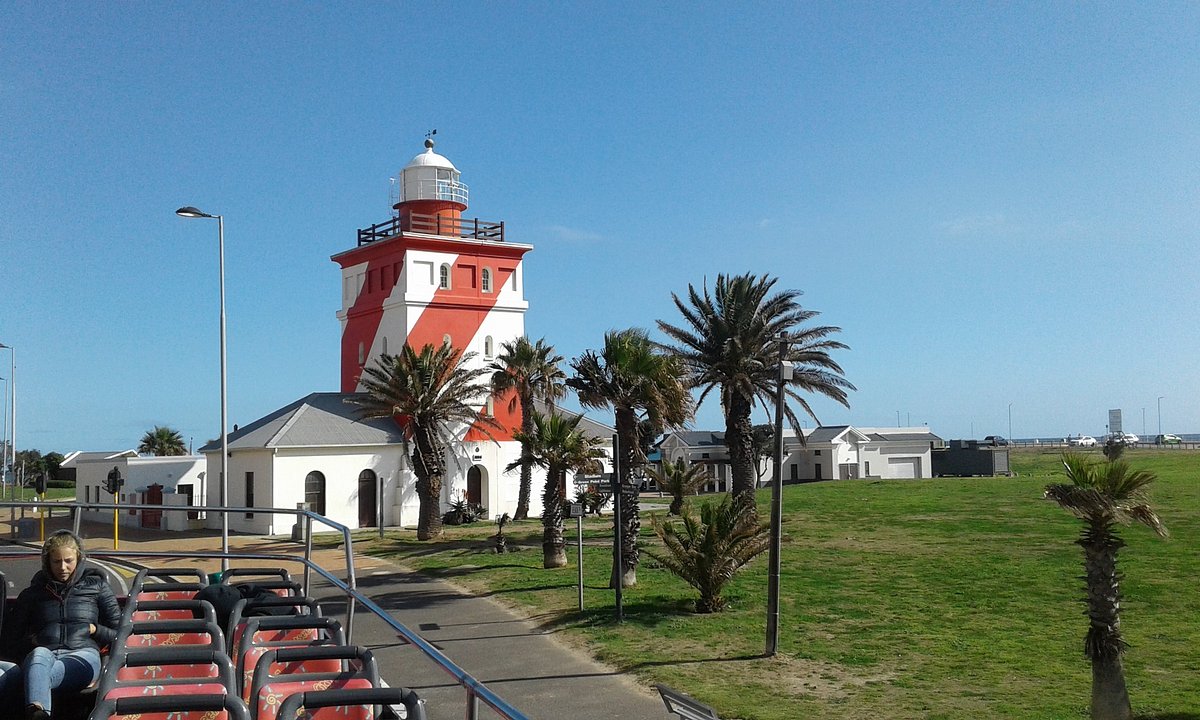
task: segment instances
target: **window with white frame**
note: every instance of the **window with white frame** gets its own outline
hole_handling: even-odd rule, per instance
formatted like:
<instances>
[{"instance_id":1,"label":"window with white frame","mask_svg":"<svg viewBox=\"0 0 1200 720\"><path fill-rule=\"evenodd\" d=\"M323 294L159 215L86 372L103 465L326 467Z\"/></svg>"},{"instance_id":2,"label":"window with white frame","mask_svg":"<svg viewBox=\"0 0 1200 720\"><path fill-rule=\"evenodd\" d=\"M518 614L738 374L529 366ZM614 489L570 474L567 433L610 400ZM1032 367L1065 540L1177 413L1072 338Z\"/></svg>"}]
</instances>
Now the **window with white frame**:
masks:
<instances>
[{"instance_id":1,"label":"window with white frame","mask_svg":"<svg viewBox=\"0 0 1200 720\"><path fill-rule=\"evenodd\" d=\"M485 293L492 293L492 273L491 269L486 267L482 269L481 276L481 290Z\"/></svg>"},{"instance_id":2,"label":"window with white frame","mask_svg":"<svg viewBox=\"0 0 1200 720\"><path fill-rule=\"evenodd\" d=\"M451 268L449 264L441 264L439 271L439 288L447 290L451 288Z\"/></svg>"}]
</instances>

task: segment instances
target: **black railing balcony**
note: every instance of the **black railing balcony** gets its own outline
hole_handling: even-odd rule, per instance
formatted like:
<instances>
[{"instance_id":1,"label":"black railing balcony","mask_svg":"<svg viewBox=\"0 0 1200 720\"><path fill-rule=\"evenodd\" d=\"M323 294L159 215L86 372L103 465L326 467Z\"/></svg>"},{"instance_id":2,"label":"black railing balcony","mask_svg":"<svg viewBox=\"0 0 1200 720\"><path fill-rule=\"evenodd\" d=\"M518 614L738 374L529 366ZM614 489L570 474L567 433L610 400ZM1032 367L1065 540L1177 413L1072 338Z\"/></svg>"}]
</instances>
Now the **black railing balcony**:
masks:
<instances>
[{"instance_id":1,"label":"black railing balcony","mask_svg":"<svg viewBox=\"0 0 1200 720\"><path fill-rule=\"evenodd\" d=\"M504 223L482 221L476 218L472 219L413 213L409 215L393 218L388 221L357 230L359 246L386 239L408 232L500 242L504 242Z\"/></svg>"}]
</instances>

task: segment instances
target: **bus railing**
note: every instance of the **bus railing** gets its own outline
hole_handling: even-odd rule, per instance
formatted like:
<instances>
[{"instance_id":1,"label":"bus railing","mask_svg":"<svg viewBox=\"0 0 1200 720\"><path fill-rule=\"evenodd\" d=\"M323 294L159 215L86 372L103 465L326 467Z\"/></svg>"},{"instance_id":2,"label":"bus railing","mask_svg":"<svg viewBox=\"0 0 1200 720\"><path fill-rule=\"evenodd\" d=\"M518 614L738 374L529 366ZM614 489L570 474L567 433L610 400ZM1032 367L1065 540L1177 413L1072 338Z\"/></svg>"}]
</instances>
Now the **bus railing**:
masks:
<instances>
[{"instance_id":1,"label":"bus railing","mask_svg":"<svg viewBox=\"0 0 1200 720\"><path fill-rule=\"evenodd\" d=\"M145 510L172 512L242 513L247 512L292 515L304 523L304 553L302 557L279 553L189 550L185 552L137 549L131 550L111 550L89 549L88 554L94 558L123 560L127 558L242 560L289 563L302 563L304 568L302 587L306 596L310 596L314 573L347 597L345 638L352 643L355 611L360 605L387 624L400 636L451 677L465 690L467 704L465 716L468 720L477 720L481 702L491 708L504 720L527 720L526 716L463 669L417 633L398 621L372 600L358 590L354 565L353 540L349 527L313 512L301 509L228 507L224 508L206 506L47 501L37 502L0 501L0 508L10 508L12 518L19 509L22 519L28 519L27 510L43 520L55 510L65 509L70 513L72 530L80 536L83 512L112 510L118 512ZM340 535L345 552L346 572L345 581L312 560L314 523L326 526ZM17 554L37 555L38 547L20 545ZM169 538L172 531L157 531Z\"/></svg>"}]
</instances>

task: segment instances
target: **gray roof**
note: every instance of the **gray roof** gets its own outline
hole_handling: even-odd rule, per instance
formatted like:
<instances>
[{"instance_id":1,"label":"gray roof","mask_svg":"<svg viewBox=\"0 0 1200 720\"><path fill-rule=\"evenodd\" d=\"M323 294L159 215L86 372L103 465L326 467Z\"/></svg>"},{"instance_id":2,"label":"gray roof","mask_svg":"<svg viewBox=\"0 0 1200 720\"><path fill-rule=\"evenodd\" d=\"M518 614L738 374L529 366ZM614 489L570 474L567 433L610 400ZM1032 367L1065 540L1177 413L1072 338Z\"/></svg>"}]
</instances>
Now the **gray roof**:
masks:
<instances>
[{"instance_id":1,"label":"gray roof","mask_svg":"<svg viewBox=\"0 0 1200 720\"><path fill-rule=\"evenodd\" d=\"M83 462L103 461L111 459L137 457L137 451L130 449L122 451L76 451L69 453L59 467L73 467L77 464Z\"/></svg>"},{"instance_id":2,"label":"gray roof","mask_svg":"<svg viewBox=\"0 0 1200 720\"><path fill-rule=\"evenodd\" d=\"M878 441L903 441L926 442L932 441L941 442L942 439L930 432L897 432L877 431L869 434L870 439Z\"/></svg>"},{"instance_id":3,"label":"gray roof","mask_svg":"<svg viewBox=\"0 0 1200 720\"><path fill-rule=\"evenodd\" d=\"M577 428L590 437L610 440L615 431L614 427L596 421L585 414L567 409L557 405L553 408L553 412L563 416L580 418ZM537 411L544 415L550 414L551 410L550 406L540 399L534 402Z\"/></svg>"},{"instance_id":4,"label":"gray roof","mask_svg":"<svg viewBox=\"0 0 1200 720\"><path fill-rule=\"evenodd\" d=\"M403 442L403 432L392 418L362 419L359 415L359 407L351 401L364 395L356 393L313 393L291 404L238 429L229 435L228 444L231 449L331 446L380 445ZM199 452L212 452L220 449L220 440L208 442Z\"/></svg>"},{"instance_id":5,"label":"gray roof","mask_svg":"<svg viewBox=\"0 0 1200 720\"><path fill-rule=\"evenodd\" d=\"M821 426L814 429L805 436L806 443L826 443L831 442L852 426L842 425L840 426Z\"/></svg>"},{"instance_id":6,"label":"gray roof","mask_svg":"<svg viewBox=\"0 0 1200 720\"><path fill-rule=\"evenodd\" d=\"M724 432L697 430L686 430L669 433L667 437L673 436L679 438L689 447L716 446L724 447Z\"/></svg>"}]
</instances>

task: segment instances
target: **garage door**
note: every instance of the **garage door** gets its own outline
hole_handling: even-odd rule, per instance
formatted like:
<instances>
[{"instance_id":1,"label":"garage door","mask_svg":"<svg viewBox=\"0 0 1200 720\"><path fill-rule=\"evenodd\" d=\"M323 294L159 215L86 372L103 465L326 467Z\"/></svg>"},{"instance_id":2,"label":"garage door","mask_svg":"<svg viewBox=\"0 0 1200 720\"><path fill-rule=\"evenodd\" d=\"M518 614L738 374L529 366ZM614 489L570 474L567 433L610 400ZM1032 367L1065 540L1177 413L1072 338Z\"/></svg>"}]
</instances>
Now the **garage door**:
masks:
<instances>
[{"instance_id":1,"label":"garage door","mask_svg":"<svg viewBox=\"0 0 1200 720\"><path fill-rule=\"evenodd\" d=\"M910 457L908 458L889 458L888 463L888 478L918 478L921 476L920 471L920 457Z\"/></svg>"}]
</instances>

